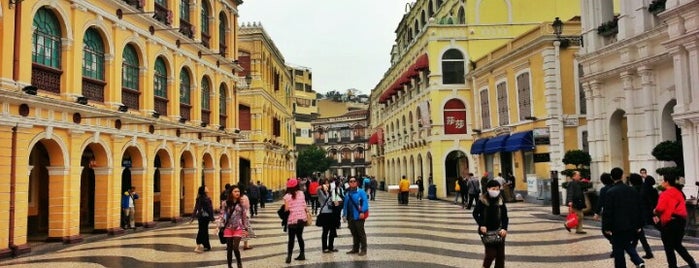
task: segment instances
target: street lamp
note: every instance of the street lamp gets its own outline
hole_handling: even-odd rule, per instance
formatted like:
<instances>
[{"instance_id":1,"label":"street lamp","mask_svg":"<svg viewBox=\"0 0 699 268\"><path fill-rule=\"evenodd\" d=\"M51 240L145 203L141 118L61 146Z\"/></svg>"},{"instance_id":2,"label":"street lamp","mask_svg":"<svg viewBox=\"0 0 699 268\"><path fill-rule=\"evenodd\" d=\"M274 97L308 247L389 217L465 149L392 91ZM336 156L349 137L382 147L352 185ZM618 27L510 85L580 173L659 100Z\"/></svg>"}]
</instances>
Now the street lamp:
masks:
<instances>
[{"instance_id":1,"label":"street lamp","mask_svg":"<svg viewBox=\"0 0 699 268\"><path fill-rule=\"evenodd\" d=\"M250 88L252 80L252 76L249 74L248 73L245 77L246 85L247 83L248 88Z\"/></svg>"},{"instance_id":2,"label":"street lamp","mask_svg":"<svg viewBox=\"0 0 699 268\"><path fill-rule=\"evenodd\" d=\"M576 45L583 46L583 43L582 36L572 37L562 37L563 32L564 22L559 19L561 18L557 17L556 17L553 22L552 24L553 32L556 36L558 40L560 43L560 47L564 49L568 47L571 43L571 42Z\"/></svg>"}]
</instances>

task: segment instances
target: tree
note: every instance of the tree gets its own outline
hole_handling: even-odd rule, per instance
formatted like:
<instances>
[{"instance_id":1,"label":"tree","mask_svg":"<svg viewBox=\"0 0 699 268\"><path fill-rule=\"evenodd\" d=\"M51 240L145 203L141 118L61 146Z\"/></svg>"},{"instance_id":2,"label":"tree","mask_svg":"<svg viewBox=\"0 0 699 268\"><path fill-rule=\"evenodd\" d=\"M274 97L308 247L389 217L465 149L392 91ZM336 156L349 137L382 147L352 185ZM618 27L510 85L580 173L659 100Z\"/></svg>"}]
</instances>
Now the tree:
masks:
<instances>
[{"instance_id":1,"label":"tree","mask_svg":"<svg viewBox=\"0 0 699 268\"><path fill-rule=\"evenodd\" d=\"M679 177L684 177L683 149L681 141L671 141L667 140L660 143L653 148L652 154L657 160L666 161L671 161L675 163L675 167L663 167L656 170L659 175L673 174Z\"/></svg>"},{"instance_id":2,"label":"tree","mask_svg":"<svg viewBox=\"0 0 699 268\"><path fill-rule=\"evenodd\" d=\"M342 95L340 92L333 90L325 93L325 98L328 99L338 101L341 99Z\"/></svg>"},{"instance_id":3,"label":"tree","mask_svg":"<svg viewBox=\"0 0 699 268\"><path fill-rule=\"evenodd\" d=\"M325 172L333 162L333 160L327 157L325 152L322 148L315 146L310 146L300 151L298 157L296 165L296 171L298 177L303 177L312 175L315 172Z\"/></svg>"},{"instance_id":4,"label":"tree","mask_svg":"<svg viewBox=\"0 0 699 268\"><path fill-rule=\"evenodd\" d=\"M576 171L580 172L581 177L586 179L587 182L590 178L590 171L589 166L591 162L591 157L588 153L581 150L571 150L566 152L562 161L565 165L573 165L576 167L573 169L566 169L560 173L571 178L573 174ZM588 182L583 184L583 191L589 188L593 185ZM562 184L563 189L567 187L567 181Z\"/></svg>"}]
</instances>

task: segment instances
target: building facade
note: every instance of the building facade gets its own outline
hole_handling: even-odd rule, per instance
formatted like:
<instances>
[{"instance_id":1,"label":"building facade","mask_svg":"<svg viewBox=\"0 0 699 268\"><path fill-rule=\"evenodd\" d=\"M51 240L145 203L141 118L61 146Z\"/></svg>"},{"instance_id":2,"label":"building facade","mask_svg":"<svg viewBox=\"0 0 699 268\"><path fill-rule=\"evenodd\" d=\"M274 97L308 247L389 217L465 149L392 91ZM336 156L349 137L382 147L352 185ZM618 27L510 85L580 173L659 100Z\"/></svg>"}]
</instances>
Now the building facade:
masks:
<instances>
[{"instance_id":1,"label":"building facade","mask_svg":"<svg viewBox=\"0 0 699 268\"><path fill-rule=\"evenodd\" d=\"M326 172L326 178L332 175L347 176L356 176L368 174L367 164L372 160L367 156L368 140L368 112L366 109L348 112L341 116L320 118L315 120L312 124L314 131L314 135L315 145L327 152L327 157L334 161Z\"/></svg>"},{"instance_id":2,"label":"building facade","mask_svg":"<svg viewBox=\"0 0 699 268\"><path fill-rule=\"evenodd\" d=\"M470 149L477 170L486 171L495 176L499 173L503 175L512 174L516 177L515 190L527 194L527 179L549 178L552 170L562 171L566 168L562 161L565 152L579 149L587 152L586 127L586 102L584 93L579 85L579 71L575 56L580 47L580 21L578 16L565 23L560 21L563 32L556 36L553 31L553 22L545 22L484 56L474 61L474 68L467 74L467 80L474 95L474 122L472 132L476 138Z\"/></svg>"},{"instance_id":3,"label":"building facade","mask_svg":"<svg viewBox=\"0 0 699 268\"><path fill-rule=\"evenodd\" d=\"M140 197L136 202L136 221L139 226L152 227L159 221L176 221L192 211L198 185L206 185L212 193L219 193L222 184L237 182L237 141L241 137L235 133L238 101L234 93L243 80L235 74L243 69L233 61L237 58L237 24L238 8L242 1L189 1L161 0L127 1L115 0L95 1L39 0L32 1L3 1L0 6L0 60L9 63L0 65L0 103L3 107L0 119L0 143L5 154L0 155L0 184L5 185L0 192L0 224L6 232L0 233L0 256L16 255L28 251L28 240L73 242L82 241L81 233L105 232L112 234L120 233L121 198L125 189L134 186Z\"/></svg>"},{"instance_id":4,"label":"building facade","mask_svg":"<svg viewBox=\"0 0 699 268\"><path fill-rule=\"evenodd\" d=\"M652 173L658 168L673 164L656 160L652 154L653 148L661 142L681 140L683 149L685 180L684 194L689 198L697 196L696 178L699 174L699 127L699 101L696 97L699 92L699 56L696 35L699 25L696 18L699 13L699 2L690 0L651 1L622 0L618 1L593 0L581 2L582 33L586 46L581 50L579 60L583 68L583 87L587 97L589 138L593 175L608 171L614 167L622 167L627 174L645 168Z\"/></svg>"},{"instance_id":5,"label":"building facade","mask_svg":"<svg viewBox=\"0 0 699 268\"><path fill-rule=\"evenodd\" d=\"M246 70L239 75L250 79L249 86L238 91L239 103L238 109L241 134L244 138L238 142L241 169L246 171L248 166L250 171L249 177L251 182L262 181L271 191L282 191L285 187L286 178L295 177L296 154L294 140L296 126L293 111L293 106L295 90L292 89L292 79L282 54L277 48L260 23L248 23L241 25L239 35L239 62ZM247 176L240 174L242 178Z\"/></svg>"},{"instance_id":6,"label":"building facade","mask_svg":"<svg viewBox=\"0 0 699 268\"><path fill-rule=\"evenodd\" d=\"M296 152L300 151L314 144L313 133L311 122L319 116L317 101L317 94L312 87L312 72L309 68L297 66L287 66L288 69L291 74L295 101L293 105L294 116L296 125L295 136Z\"/></svg>"},{"instance_id":7,"label":"building facade","mask_svg":"<svg viewBox=\"0 0 699 268\"><path fill-rule=\"evenodd\" d=\"M372 90L370 114L373 131L382 133L381 145L371 152L376 155L371 164L379 180L385 180L387 184L397 184L401 176L405 175L413 181L418 175L437 186L437 197L443 198L452 190L455 177L464 176L470 172L481 173L469 151L474 140L474 90L465 79L466 73L473 68L471 62L545 21L551 21L554 17L571 18L579 13L578 1L554 0L540 1L535 5L519 1L489 1L419 0L409 5L410 9L403 17L396 30L396 41L391 53L391 66L377 86Z\"/></svg>"}]
</instances>

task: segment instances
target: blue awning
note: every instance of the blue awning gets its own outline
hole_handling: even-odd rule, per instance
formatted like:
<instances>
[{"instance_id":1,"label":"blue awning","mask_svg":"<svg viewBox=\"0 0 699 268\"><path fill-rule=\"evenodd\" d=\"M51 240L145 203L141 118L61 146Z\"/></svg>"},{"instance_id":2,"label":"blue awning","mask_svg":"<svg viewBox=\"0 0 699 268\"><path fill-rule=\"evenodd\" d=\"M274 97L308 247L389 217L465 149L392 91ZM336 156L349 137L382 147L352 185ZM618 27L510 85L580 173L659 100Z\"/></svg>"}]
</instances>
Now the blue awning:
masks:
<instances>
[{"instance_id":1,"label":"blue awning","mask_svg":"<svg viewBox=\"0 0 699 268\"><path fill-rule=\"evenodd\" d=\"M522 151L533 151L535 148L533 137L533 131L526 131L522 132L519 132L512 134L508 138L505 143L504 150L506 152L512 152L521 150Z\"/></svg>"},{"instance_id":2,"label":"blue awning","mask_svg":"<svg viewBox=\"0 0 699 268\"><path fill-rule=\"evenodd\" d=\"M471 147L470 152L473 155L482 154L484 150L486 142L490 139L487 138L481 138L483 139L478 139L475 141L473 143Z\"/></svg>"},{"instance_id":3,"label":"blue awning","mask_svg":"<svg viewBox=\"0 0 699 268\"><path fill-rule=\"evenodd\" d=\"M504 135L500 135L489 139L485 144L484 148L483 153L487 154L491 154L503 151L505 143L505 142L509 136L509 135L505 134Z\"/></svg>"}]
</instances>

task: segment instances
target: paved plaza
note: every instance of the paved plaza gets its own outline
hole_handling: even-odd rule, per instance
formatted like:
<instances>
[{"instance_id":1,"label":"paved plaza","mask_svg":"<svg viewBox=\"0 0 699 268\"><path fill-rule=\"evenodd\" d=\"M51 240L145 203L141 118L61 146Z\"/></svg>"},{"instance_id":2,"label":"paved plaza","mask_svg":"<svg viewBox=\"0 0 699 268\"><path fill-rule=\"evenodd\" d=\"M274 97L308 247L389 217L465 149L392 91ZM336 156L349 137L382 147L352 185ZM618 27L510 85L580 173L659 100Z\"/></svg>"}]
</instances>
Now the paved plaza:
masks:
<instances>
[{"instance_id":1,"label":"paved plaza","mask_svg":"<svg viewBox=\"0 0 699 268\"><path fill-rule=\"evenodd\" d=\"M371 204L371 216L366 224L369 245L367 256L346 255L351 245L351 237L347 228L340 229L335 244L341 251L330 255L321 252L320 227L311 226L304 231L307 261L294 261L289 265L284 264L287 236L282 230L276 211L281 203L275 202L260 210L261 216L251 219L258 237L250 242L254 249L242 251L243 267L480 267L484 248L475 232L476 226L470 212L449 202L411 199L409 206L398 206L395 196L380 192ZM211 233L212 251L199 254L193 252L197 226L193 224L184 223L167 227L129 231L123 236L90 239L82 244L68 245L47 244L33 246L31 254L14 259L0 260L0 266L9 267L137 267L226 267L225 246L218 243L212 226ZM510 222L508 240L506 246L506 267L613 267L613 259L609 258L610 245L600 234L599 223L586 221L588 234L582 235L567 232L562 228L563 216L552 216L550 207L524 203L508 204ZM656 257L646 261L646 267L667 267L661 241L656 230L648 230L649 241ZM695 258L699 257L699 239L685 237L685 245ZM679 260L680 267L686 267L685 263ZM297 245L293 257L299 253ZM628 267L635 267L628 260Z\"/></svg>"}]
</instances>

